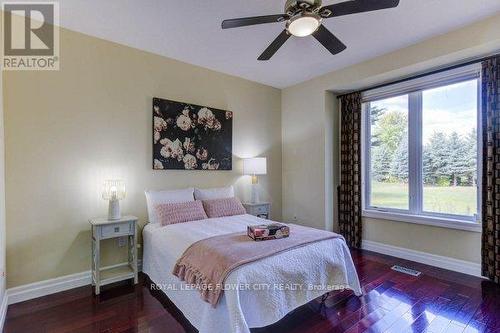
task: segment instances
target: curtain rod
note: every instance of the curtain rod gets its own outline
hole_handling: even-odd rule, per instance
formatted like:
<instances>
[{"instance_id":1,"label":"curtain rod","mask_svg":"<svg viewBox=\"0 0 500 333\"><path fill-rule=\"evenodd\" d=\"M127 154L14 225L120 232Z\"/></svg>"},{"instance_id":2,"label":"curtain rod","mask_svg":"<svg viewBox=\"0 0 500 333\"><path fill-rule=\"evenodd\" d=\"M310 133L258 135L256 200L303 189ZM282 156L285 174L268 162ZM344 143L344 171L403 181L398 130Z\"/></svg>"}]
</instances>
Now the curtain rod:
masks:
<instances>
[{"instance_id":1,"label":"curtain rod","mask_svg":"<svg viewBox=\"0 0 500 333\"><path fill-rule=\"evenodd\" d=\"M467 66L488 60L500 56L500 53L481 58L468 61L450 66L438 69L420 74L390 82L385 83L372 86L366 88L345 93L337 96L338 99L348 95L355 92L364 92L375 89L381 88L392 85L416 79L430 75L435 74L454 69Z\"/></svg>"}]
</instances>

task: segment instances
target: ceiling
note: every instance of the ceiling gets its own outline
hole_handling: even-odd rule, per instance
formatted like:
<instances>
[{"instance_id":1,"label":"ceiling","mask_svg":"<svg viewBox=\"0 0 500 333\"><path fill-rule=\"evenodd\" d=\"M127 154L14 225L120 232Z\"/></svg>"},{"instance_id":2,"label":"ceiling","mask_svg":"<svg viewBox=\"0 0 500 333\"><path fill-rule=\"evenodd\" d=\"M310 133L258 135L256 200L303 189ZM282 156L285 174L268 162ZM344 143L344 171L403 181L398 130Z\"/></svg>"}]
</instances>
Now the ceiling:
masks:
<instances>
[{"instance_id":1,"label":"ceiling","mask_svg":"<svg viewBox=\"0 0 500 333\"><path fill-rule=\"evenodd\" d=\"M500 12L500 0L402 0L398 8L353 15L325 20L325 25L347 45L349 49L333 57L312 37L290 39L269 62L257 62L257 57L284 28L284 23L268 24L250 27L224 30L220 27L222 19L282 13L285 0L108 0L60 0L61 14L61 26L74 30L200 66L280 88L287 87L326 73L396 50L440 34L456 29ZM323 0L324 5L342 2L337 0Z\"/></svg>"}]
</instances>

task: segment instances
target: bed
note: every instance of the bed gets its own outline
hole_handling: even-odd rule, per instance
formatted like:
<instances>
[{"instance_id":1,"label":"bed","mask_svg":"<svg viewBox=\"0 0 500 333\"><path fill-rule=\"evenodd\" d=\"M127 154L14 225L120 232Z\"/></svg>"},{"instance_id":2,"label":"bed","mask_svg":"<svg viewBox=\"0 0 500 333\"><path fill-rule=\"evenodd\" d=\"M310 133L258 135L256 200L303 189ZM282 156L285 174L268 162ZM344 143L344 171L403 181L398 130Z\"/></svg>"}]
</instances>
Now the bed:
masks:
<instances>
[{"instance_id":1,"label":"bed","mask_svg":"<svg viewBox=\"0 0 500 333\"><path fill-rule=\"evenodd\" d=\"M199 291L174 276L172 272L176 262L191 244L210 237L244 231L248 225L271 223L251 215L238 215L226 217L207 219L163 226L150 223L143 230L144 245L143 270L155 285L154 288L161 290L169 298L200 333L249 333L251 328L268 326L278 321L291 311L338 287L350 289L357 295L361 295L359 280L347 246L342 238L325 240L268 257L240 267L230 273L226 280L227 284L241 287L226 289L216 308L201 300Z\"/></svg>"}]
</instances>

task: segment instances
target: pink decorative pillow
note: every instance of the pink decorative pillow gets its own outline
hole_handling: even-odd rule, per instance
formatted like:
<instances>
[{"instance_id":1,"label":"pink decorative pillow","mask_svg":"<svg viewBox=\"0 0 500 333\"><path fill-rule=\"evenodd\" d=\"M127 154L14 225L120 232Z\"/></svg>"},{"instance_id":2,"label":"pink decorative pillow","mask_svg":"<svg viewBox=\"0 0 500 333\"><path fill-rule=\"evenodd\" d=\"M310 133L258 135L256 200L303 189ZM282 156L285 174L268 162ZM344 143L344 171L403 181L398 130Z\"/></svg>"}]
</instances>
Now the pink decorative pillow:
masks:
<instances>
[{"instance_id":1,"label":"pink decorative pillow","mask_svg":"<svg viewBox=\"0 0 500 333\"><path fill-rule=\"evenodd\" d=\"M204 219L208 218L203 208L203 205L201 201L189 201L191 202L179 203L174 203L162 204L155 206L156 211L160 222L162 226Z\"/></svg>"},{"instance_id":2,"label":"pink decorative pillow","mask_svg":"<svg viewBox=\"0 0 500 333\"><path fill-rule=\"evenodd\" d=\"M203 200L203 206L208 217L211 218L229 216L247 214L245 209L238 198L234 197L232 198L228 198L208 200Z\"/></svg>"}]
</instances>

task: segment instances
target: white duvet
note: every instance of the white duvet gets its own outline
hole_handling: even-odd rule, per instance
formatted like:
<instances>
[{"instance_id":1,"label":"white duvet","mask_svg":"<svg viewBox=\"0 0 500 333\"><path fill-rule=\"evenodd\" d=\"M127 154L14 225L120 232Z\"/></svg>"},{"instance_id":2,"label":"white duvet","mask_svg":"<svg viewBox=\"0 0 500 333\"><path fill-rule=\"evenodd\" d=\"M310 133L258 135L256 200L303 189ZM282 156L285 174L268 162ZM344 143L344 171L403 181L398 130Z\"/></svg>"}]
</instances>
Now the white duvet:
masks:
<instances>
[{"instance_id":1,"label":"white duvet","mask_svg":"<svg viewBox=\"0 0 500 333\"><path fill-rule=\"evenodd\" d=\"M226 289L216 308L205 302L200 297L199 291L191 289L172 274L176 261L192 243L213 236L242 231L245 232L247 226L269 222L250 215L241 215L223 218L216 218L171 225L163 227L157 224L148 224L143 231L144 245L143 270L182 312L189 321L202 333L248 333L250 327L265 327L278 321L291 311L330 291L320 288L342 286L353 290L357 296L361 294L359 280L348 248L343 239L332 239L318 242L282 253L242 266L231 272L226 281L227 285L240 287Z\"/></svg>"}]
</instances>

